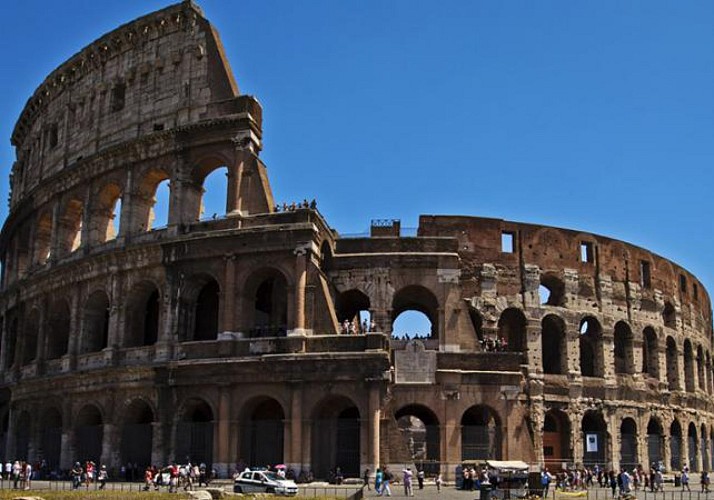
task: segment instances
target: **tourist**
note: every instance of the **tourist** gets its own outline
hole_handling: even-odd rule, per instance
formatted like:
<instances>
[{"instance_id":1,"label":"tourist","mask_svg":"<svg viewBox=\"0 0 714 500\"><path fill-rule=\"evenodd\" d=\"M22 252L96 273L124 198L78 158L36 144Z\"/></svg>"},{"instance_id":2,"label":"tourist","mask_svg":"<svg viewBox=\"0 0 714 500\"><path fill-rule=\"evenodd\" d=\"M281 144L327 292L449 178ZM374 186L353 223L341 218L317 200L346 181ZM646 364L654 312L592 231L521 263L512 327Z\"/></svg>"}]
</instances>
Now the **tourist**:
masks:
<instances>
[{"instance_id":1,"label":"tourist","mask_svg":"<svg viewBox=\"0 0 714 500\"><path fill-rule=\"evenodd\" d=\"M370 468L366 468L363 475L363 486L366 486L367 489L370 490L369 479Z\"/></svg>"},{"instance_id":2,"label":"tourist","mask_svg":"<svg viewBox=\"0 0 714 500\"><path fill-rule=\"evenodd\" d=\"M80 462L76 462L70 473L70 477L72 482L72 489L78 489L80 486L83 473L83 470Z\"/></svg>"},{"instance_id":3,"label":"tourist","mask_svg":"<svg viewBox=\"0 0 714 500\"><path fill-rule=\"evenodd\" d=\"M686 465L683 469L681 479L682 492L686 488L687 491L691 492L691 490L689 484L689 470L687 466Z\"/></svg>"},{"instance_id":4,"label":"tourist","mask_svg":"<svg viewBox=\"0 0 714 500\"><path fill-rule=\"evenodd\" d=\"M386 496L391 496L390 482L393 480L393 475L386 465L383 472L382 486L378 496L381 496L386 493Z\"/></svg>"},{"instance_id":5,"label":"tourist","mask_svg":"<svg viewBox=\"0 0 714 500\"><path fill-rule=\"evenodd\" d=\"M438 472L436 477L435 479L435 483L437 490L438 493L440 493L442 484L442 476L440 472Z\"/></svg>"},{"instance_id":6,"label":"tourist","mask_svg":"<svg viewBox=\"0 0 714 500\"><path fill-rule=\"evenodd\" d=\"M542 494L542 498L547 498L549 491L550 484L552 480L552 476L546 467L541 473L541 484L543 493Z\"/></svg>"},{"instance_id":7,"label":"tourist","mask_svg":"<svg viewBox=\"0 0 714 500\"><path fill-rule=\"evenodd\" d=\"M412 486L412 480L413 474L410 468L408 467L403 470L403 482L404 492L405 496L414 496Z\"/></svg>"},{"instance_id":8,"label":"tourist","mask_svg":"<svg viewBox=\"0 0 714 500\"><path fill-rule=\"evenodd\" d=\"M701 481L700 479L701 486L701 491L707 493L709 492L709 481L710 483L709 475L708 471L705 469L703 469L701 475Z\"/></svg>"},{"instance_id":9,"label":"tourist","mask_svg":"<svg viewBox=\"0 0 714 500\"><path fill-rule=\"evenodd\" d=\"M97 475L97 480L99 485L99 489L102 490L105 488L106 483L108 479L108 473L106 467L106 465L101 465L100 469Z\"/></svg>"},{"instance_id":10,"label":"tourist","mask_svg":"<svg viewBox=\"0 0 714 500\"><path fill-rule=\"evenodd\" d=\"M417 474L417 478L419 491L424 489L424 482L425 476L423 468L419 468Z\"/></svg>"},{"instance_id":11,"label":"tourist","mask_svg":"<svg viewBox=\"0 0 714 500\"><path fill-rule=\"evenodd\" d=\"M375 475L375 490L378 494L380 493L383 479L383 473L381 469L382 468L377 468Z\"/></svg>"}]
</instances>

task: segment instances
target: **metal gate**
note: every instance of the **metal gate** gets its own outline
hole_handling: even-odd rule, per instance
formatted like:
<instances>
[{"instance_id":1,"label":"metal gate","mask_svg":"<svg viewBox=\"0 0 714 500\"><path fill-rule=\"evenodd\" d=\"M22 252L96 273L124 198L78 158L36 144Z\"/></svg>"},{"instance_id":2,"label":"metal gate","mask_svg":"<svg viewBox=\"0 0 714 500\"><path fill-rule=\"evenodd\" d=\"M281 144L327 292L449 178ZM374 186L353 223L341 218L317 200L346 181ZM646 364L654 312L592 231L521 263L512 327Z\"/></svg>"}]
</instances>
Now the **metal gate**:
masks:
<instances>
[{"instance_id":1,"label":"metal gate","mask_svg":"<svg viewBox=\"0 0 714 500\"><path fill-rule=\"evenodd\" d=\"M256 420L249 424L247 429L248 435L246 442L248 449L246 454L251 465L256 466L260 466L275 465L283 462L284 458L283 448L284 444L284 424L282 420Z\"/></svg>"},{"instance_id":2,"label":"metal gate","mask_svg":"<svg viewBox=\"0 0 714 500\"><path fill-rule=\"evenodd\" d=\"M623 433L621 435L621 466L625 467L629 470L633 469L637 464L637 438L635 434Z\"/></svg>"},{"instance_id":3,"label":"metal gate","mask_svg":"<svg viewBox=\"0 0 714 500\"><path fill-rule=\"evenodd\" d=\"M583 434L583 461L584 465L605 464L606 459L607 433L598 431L585 431Z\"/></svg>"},{"instance_id":4,"label":"metal gate","mask_svg":"<svg viewBox=\"0 0 714 500\"><path fill-rule=\"evenodd\" d=\"M360 425L359 420L347 419L338 419L337 426L337 447L336 466L341 468L342 473L348 477L360 477Z\"/></svg>"},{"instance_id":5,"label":"metal gate","mask_svg":"<svg viewBox=\"0 0 714 500\"><path fill-rule=\"evenodd\" d=\"M103 434L103 425L78 426L76 433L76 456L72 459L81 461L92 460L98 463L101 457Z\"/></svg>"},{"instance_id":6,"label":"metal gate","mask_svg":"<svg viewBox=\"0 0 714 500\"><path fill-rule=\"evenodd\" d=\"M501 459L500 435L497 428L492 426L474 426L468 425L462 427L462 460Z\"/></svg>"},{"instance_id":7,"label":"metal gate","mask_svg":"<svg viewBox=\"0 0 714 500\"><path fill-rule=\"evenodd\" d=\"M62 430L61 427L48 427L43 430L42 437L42 451L41 456L46 462L50 470L54 470L59 467L60 463Z\"/></svg>"},{"instance_id":8,"label":"metal gate","mask_svg":"<svg viewBox=\"0 0 714 500\"><path fill-rule=\"evenodd\" d=\"M205 463L209 468L212 464L213 450L213 422L179 422L177 430L175 459L180 462L190 462L196 464Z\"/></svg>"},{"instance_id":9,"label":"metal gate","mask_svg":"<svg viewBox=\"0 0 714 500\"><path fill-rule=\"evenodd\" d=\"M127 424L123 427L121 445L121 460L123 464L130 462L138 466L141 471L147 466L151 464L152 442L152 424Z\"/></svg>"},{"instance_id":10,"label":"metal gate","mask_svg":"<svg viewBox=\"0 0 714 500\"><path fill-rule=\"evenodd\" d=\"M689 456L688 458L690 470L693 472L698 470L697 463L697 440L695 436L688 436L688 448Z\"/></svg>"},{"instance_id":11,"label":"metal gate","mask_svg":"<svg viewBox=\"0 0 714 500\"><path fill-rule=\"evenodd\" d=\"M20 424L16 432L15 458L19 460L28 460L29 440L29 424Z\"/></svg>"},{"instance_id":12,"label":"metal gate","mask_svg":"<svg viewBox=\"0 0 714 500\"><path fill-rule=\"evenodd\" d=\"M673 470L681 470L681 437L674 435L670 437L670 451L671 459L670 468Z\"/></svg>"},{"instance_id":13,"label":"metal gate","mask_svg":"<svg viewBox=\"0 0 714 500\"><path fill-rule=\"evenodd\" d=\"M662 439L661 435L657 434L649 434L647 438L648 460L650 464L657 464L663 460L662 455Z\"/></svg>"}]
</instances>

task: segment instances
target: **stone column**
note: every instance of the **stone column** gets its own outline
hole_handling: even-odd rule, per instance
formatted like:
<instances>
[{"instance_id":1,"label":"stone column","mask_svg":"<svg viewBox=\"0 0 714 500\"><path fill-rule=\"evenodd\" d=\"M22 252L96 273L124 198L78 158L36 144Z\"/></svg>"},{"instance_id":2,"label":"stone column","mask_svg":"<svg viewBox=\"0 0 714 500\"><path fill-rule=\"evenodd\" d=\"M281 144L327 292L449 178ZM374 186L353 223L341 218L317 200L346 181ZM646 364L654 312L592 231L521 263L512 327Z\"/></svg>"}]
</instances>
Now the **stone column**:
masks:
<instances>
[{"instance_id":1,"label":"stone column","mask_svg":"<svg viewBox=\"0 0 714 500\"><path fill-rule=\"evenodd\" d=\"M294 310L294 321L293 328L287 333L290 335L304 335L308 333L305 327L305 295L307 271L307 263L312 246L311 242L305 242L298 245L294 251L296 257L295 268Z\"/></svg>"},{"instance_id":2,"label":"stone column","mask_svg":"<svg viewBox=\"0 0 714 500\"><path fill-rule=\"evenodd\" d=\"M369 394L368 419L369 453L367 466L370 470L371 475L374 475L381 462L380 453L381 397L381 389L379 384L375 382L371 385Z\"/></svg>"},{"instance_id":3,"label":"stone column","mask_svg":"<svg viewBox=\"0 0 714 500\"><path fill-rule=\"evenodd\" d=\"M162 430L163 423L159 421L155 421L150 424L152 428L152 443L151 458L152 464L161 464L165 463L165 449L163 437L163 428Z\"/></svg>"},{"instance_id":4,"label":"stone column","mask_svg":"<svg viewBox=\"0 0 714 500\"><path fill-rule=\"evenodd\" d=\"M671 443L669 434L665 432L665 429L663 429L662 444L663 449L662 450L662 459L666 468L669 470L671 467Z\"/></svg>"},{"instance_id":5,"label":"stone column","mask_svg":"<svg viewBox=\"0 0 714 500\"><path fill-rule=\"evenodd\" d=\"M106 422L103 424L102 441L101 463L109 465L107 467L115 466L119 466L119 453L120 453L118 428L115 424Z\"/></svg>"},{"instance_id":6,"label":"stone column","mask_svg":"<svg viewBox=\"0 0 714 500\"><path fill-rule=\"evenodd\" d=\"M302 412L302 386L299 384L292 384L291 399L290 423L288 448L289 452L287 455L289 464L288 467L294 469L298 475L302 467L302 458L301 454L302 444L302 427L303 423Z\"/></svg>"},{"instance_id":7,"label":"stone column","mask_svg":"<svg viewBox=\"0 0 714 500\"><path fill-rule=\"evenodd\" d=\"M456 465L461 463L462 447L462 430L459 417L460 412L459 395L460 394L456 393L448 396L444 402L445 408L445 418L444 423L441 429L441 452L442 462L441 471L444 475L444 480L449 481L454 481L454 474Z\"/></svg>"}]
</instances>

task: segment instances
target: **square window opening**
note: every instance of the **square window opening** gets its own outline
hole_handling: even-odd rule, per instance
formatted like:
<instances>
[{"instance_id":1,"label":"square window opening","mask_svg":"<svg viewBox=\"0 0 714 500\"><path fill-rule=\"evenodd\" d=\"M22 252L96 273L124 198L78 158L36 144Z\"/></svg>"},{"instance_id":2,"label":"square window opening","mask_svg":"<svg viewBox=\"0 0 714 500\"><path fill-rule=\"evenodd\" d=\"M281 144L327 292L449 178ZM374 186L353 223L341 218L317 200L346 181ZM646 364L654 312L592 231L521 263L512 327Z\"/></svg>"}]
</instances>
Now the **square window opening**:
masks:
<instances>
[{"instance_id":1,"label":"square window opening","mask_svg":"<svg viewBox=\"0 0 714 500\"><path fill-rule=\"evenodd\" d=\"M651 288L651 272L650 263L646 261L640 261L640 273L641 283L640 283L643 288Z\"/></svg>"},{"instance_id":2,"label":"square window opening","mask_svg":"<svg viewBox=\"0 0 714 500\"><path fill-rule=\"evenodd\" d=\"M502 232L501 239L501 247L503 253L515 253L515 243L514 234L510 232Z\"/></svg>"},{"instance_id":3,"label":"square window opening","mask_svg":"<svg viewBox=\"0 0 714 500\"><path fill-rule=\"evenodd\" d=\"M580 256L581 262L586 263L594 263L594 247L592 242L581 242L580 251Z\"/></svg>"}]
</instances>

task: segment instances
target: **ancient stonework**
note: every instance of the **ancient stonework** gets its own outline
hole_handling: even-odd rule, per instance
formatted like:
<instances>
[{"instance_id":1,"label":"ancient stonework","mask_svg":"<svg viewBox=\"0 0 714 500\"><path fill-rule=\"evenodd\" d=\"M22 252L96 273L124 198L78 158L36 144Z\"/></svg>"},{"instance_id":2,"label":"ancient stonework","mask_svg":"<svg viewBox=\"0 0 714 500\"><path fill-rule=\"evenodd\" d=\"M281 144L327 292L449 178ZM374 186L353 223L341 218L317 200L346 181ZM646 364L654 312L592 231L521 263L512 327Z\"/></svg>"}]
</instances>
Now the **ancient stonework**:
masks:
<instances>
[{"instance_id":1,"label":"ancient stonework","mask_svg":"<svg viewBox=\"0 0 714 500\"><path fill-rule=\"evenodd\" d=\"M588 233L494 219L456 216L421 216L417 237L400 237L399 221L374 221L371 237L345 238L329 226L314 204L275 207L261 153L262 108L255 98L239 94L216 32L195 4L185 1L125 24L78 52L48 76L27 103L11 136L18 156L12 170L10 212L0 235L3 276L0 298L0 458L45 460L51 468L67 468L76 460L92 459L113 467L189 460L211 464L224 476L240 461L251 466L281 463L322 478L337 465L350 477L383 464L418 463L450 479L461 460L521 459L530 463L625 465L663 461L668 468L713 468L714 424L711 302L697 278L676 264L637 246ZM228 174L225 214L202 216L204 180L219 168ZM391 338L393 321L407 310L423 313L432 326L416 340ZM155 227L157 188L168 180L170 193L166 226Z\"/></svg>"}]
</instances>

